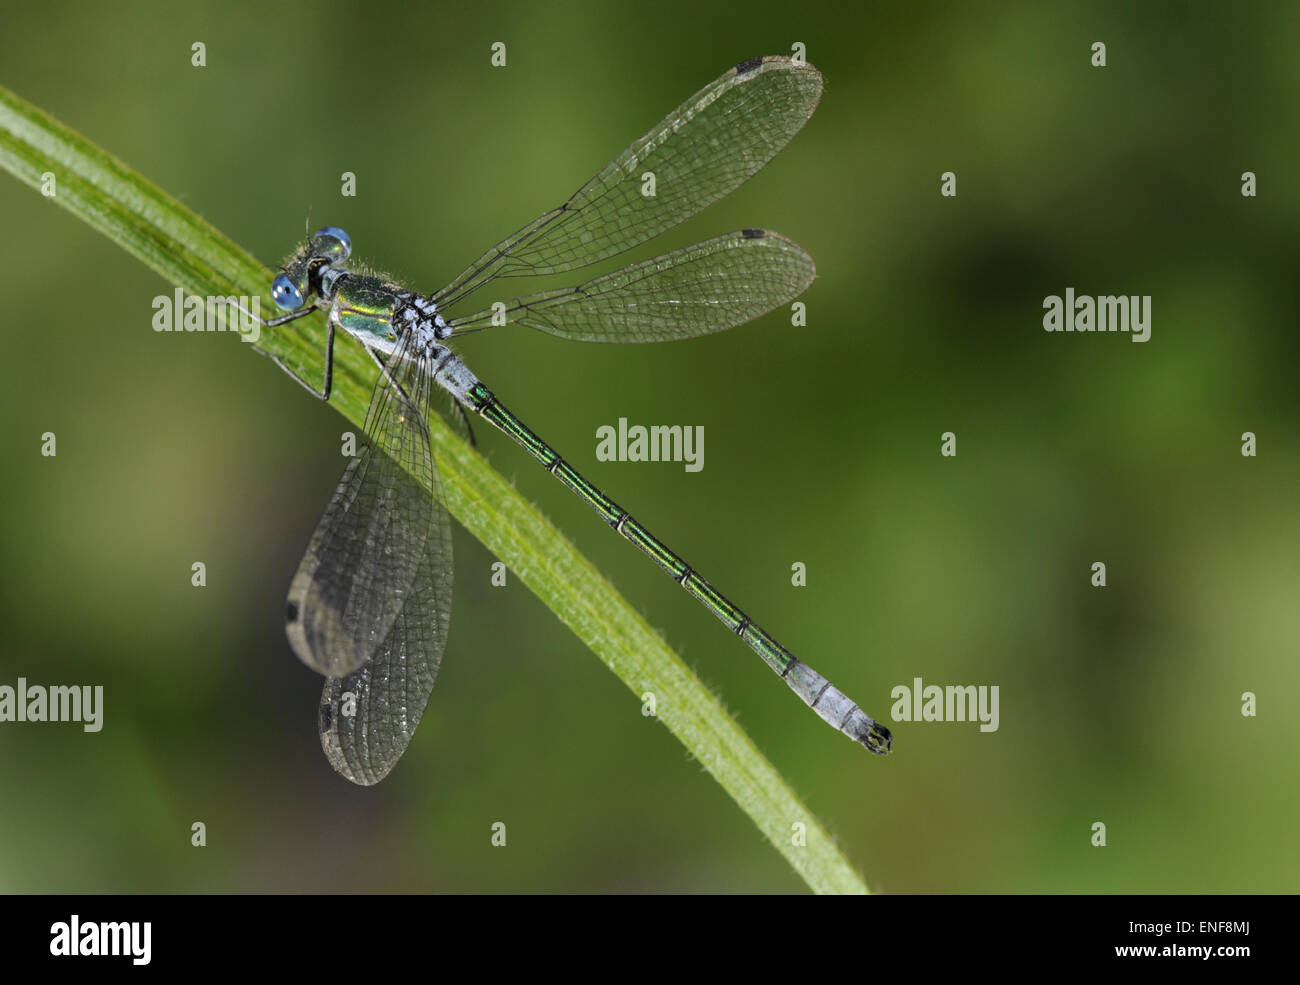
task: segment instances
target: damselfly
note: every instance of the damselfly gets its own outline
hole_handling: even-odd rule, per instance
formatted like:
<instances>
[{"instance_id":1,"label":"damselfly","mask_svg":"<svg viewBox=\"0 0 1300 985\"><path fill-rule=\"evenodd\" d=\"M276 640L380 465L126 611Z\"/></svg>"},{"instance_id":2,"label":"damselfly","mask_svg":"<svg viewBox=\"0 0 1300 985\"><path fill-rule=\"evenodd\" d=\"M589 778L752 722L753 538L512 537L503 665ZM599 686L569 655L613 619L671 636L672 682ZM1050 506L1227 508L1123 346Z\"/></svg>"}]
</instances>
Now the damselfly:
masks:
<instances>
[{"instance_id":1,"label":"damselfly","mask_svg":"<svg viewBox=\"0 0 1300 985\"><path fill-rule=\"evenodd\" d=\"M533 294L460 318L443 313L500 277L563 273L619 255L691 217L737 188L781 150L811 117L822 92L821 76L811 64L773 55L744 61L685 101L559 206L496 245L442 290L423 296L388 279L348 269L351 241L338 227L322 228L290 258L272 284L272 298L286 314L266 323L270 327L328 308L324 380L320 390L293 373L306 389L327 400L331 390L334 333L339 327L359 341L380 367L358 455L352 459L312 538L291 586L286 610L287 636L299 658L326 677L318 723L324 750L336 771L359 785L375 783L386 775L408 746L433 688L448 632L452 575L451 525L442 499L427 423L435 386L448 391L462 410L502 430L745 641L823 719L876 754L888 753L892 736L828 681L785 649L676 554L585 478L502 404L447 346L456 334L511 322L570 340L625 343L677 340L722 331L788 304L808 287L816 273L811 257L793 241L763 229L742 229L623 268L573 287ZM654 175L654 194L647 194L646 172Z\"/></svg>"}]
</instances>

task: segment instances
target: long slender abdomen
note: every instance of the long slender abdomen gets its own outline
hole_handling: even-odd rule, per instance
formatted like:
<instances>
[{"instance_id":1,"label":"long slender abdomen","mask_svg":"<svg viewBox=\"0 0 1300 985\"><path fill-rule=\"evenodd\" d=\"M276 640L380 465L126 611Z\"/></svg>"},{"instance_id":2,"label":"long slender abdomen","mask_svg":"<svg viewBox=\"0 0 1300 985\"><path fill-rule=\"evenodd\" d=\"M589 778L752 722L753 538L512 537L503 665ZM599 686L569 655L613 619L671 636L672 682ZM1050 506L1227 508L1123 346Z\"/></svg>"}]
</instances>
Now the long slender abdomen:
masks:
<instances>
[{"instance_id":1,"label":"long slender abdomen","mask_svg":"<svg viewBox=\"0 0 1300 985\"><path fill-rule=\"evenodd\" d=\"M449 355L440 365L435 378L461 402L517 442L546 469L596 511L614 530L639 548L734 633L741 637L824 721L878 755L889 753L893 741L889 730L872 719L824 677L791 654L650 531L584 477L510 411L454 356Z\"/></svg>"}]
</instances>

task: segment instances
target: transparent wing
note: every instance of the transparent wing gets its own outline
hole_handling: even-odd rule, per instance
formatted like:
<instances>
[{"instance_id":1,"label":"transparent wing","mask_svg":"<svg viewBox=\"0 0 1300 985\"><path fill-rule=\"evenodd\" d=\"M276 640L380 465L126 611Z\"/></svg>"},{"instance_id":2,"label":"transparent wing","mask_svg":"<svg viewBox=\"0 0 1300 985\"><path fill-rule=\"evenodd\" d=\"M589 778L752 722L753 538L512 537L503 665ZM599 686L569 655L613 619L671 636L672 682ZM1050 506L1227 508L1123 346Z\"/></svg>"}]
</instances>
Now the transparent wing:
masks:
<instances>
[{"instance_id":1,"label":"transparent wing","mask_svg":"<svg viewBox=\"0 0 1300 985\"><path fill-rule=\"evenodd\" d=\"M807 288L816 274L813 260L799 245L780 235L762 230L748 229L717 237L622 269L579 285L518 298L505 305L505 320L570 340L619 343L668 341L708 334L739 325L789 302ZM489 309L449 323L457 330L482 328L501 323L500 315Z\"/></svg>"},{"instance_id":2,"label":"transparent wing","mask_svg":"<svg viewBox=\"0 0 1300 985\"><path fill-rule=\"evenodd\" d=\"M497 277L558 273L594 263L635 247L696 214L723 197L758 171L790 141L815 110L822 88L821 76L813 66L776 55L742 62L684 102L591 179L567 201L491 248L434 298L443 310ZM645 172L654 174L654 195L643 194Z\"/></svg>"},{"instance_id":3,"label":"transparent wing","mask_svg":"<svg viewBox=\"0 0 1300 985\"><path fill-rule=\"evenodd\" d=\"M389 635L415 587L414 580L437 528L438 509L419 479L433 487L434 469L426 420L432 379L426 358L408 359L408 346L402 343L391 356L372 396L359 453L350 464L315 530L291 586L286 611L286 631L292 647L302 661L328 678L342 678L362 668Z\"/></svg>"},{"instance_id":4,"label":"transparent wing","mask_svg":"<svg viewBox=\"0 0 1300 985\"><path fill-rule=\"evenodd\" d=\"M369 785L382 781L405 751L419 723L433 689L447 638L452 590L452 546L450 522L442 500L435 469L434 521L408 596L387 634L366 666L345 678L326 681L321 698L319 726L323 750L336 772L358 785Z\"/></svg>"}]
</instances>

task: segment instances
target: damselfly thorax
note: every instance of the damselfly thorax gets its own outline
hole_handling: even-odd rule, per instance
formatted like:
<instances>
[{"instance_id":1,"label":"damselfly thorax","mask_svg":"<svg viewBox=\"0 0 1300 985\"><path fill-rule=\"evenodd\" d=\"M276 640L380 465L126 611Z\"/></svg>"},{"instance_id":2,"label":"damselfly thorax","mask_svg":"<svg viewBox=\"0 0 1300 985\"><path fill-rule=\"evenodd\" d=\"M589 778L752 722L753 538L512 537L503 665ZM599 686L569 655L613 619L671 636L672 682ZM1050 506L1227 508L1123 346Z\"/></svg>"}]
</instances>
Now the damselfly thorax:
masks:
<instances>
[{"instance_id":1,"label":"damselfly thorax","mask_svg":"<svg viewBox=\"0 0 1300 985\"><path fill-rule=\"evenodd\" d=\"M386 278L353 272L342 264L351 253L351 243L345 232L337 227L328 227L321 230L291 258L273 286L273 296L278 303L292 310L302 306L302 294L294 280L304 279L309 290L319 298L318 307L329 306L328 319L331 325L342 329L373 350L390 355L406 332L413 332L419 350L426 352L452 334L452 329L441 315L433 298L421 296Z\"/></svg>"}]
</instances>

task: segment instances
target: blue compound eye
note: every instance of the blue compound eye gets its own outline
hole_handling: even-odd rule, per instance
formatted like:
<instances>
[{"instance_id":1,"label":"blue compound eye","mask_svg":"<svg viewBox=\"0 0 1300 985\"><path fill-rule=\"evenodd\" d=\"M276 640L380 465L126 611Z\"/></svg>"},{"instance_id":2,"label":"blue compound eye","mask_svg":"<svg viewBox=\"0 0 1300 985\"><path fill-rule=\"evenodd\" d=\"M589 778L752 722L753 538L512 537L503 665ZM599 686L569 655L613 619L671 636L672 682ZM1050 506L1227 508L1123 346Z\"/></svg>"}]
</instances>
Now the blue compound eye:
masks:
<instances>
[{"instance_id":1,"label":"blue compound eye","mask_svg":"<svg viewBox=\"0 0 1300 985\"><path fill-rule=\"evenodd\" d=\"M271 290L272 297L276 305L284 311L294 311L303 307L303 299L301 293L298 289L285 274L281 274L274 279Z\"/></svg>"},{"instance_id":2,"label":"blue compound eye","mask_svg":"<svg viewBox=\"0 0 1300 985\"><path fill-rule=\"evenodd\" d=\"M338 242L339 256L335 259L346 259L350 256L352 248L350 238L346 232L338 227L324 227L316 232L313 239L332 238Z\"/></svg>"}]
</instances>

